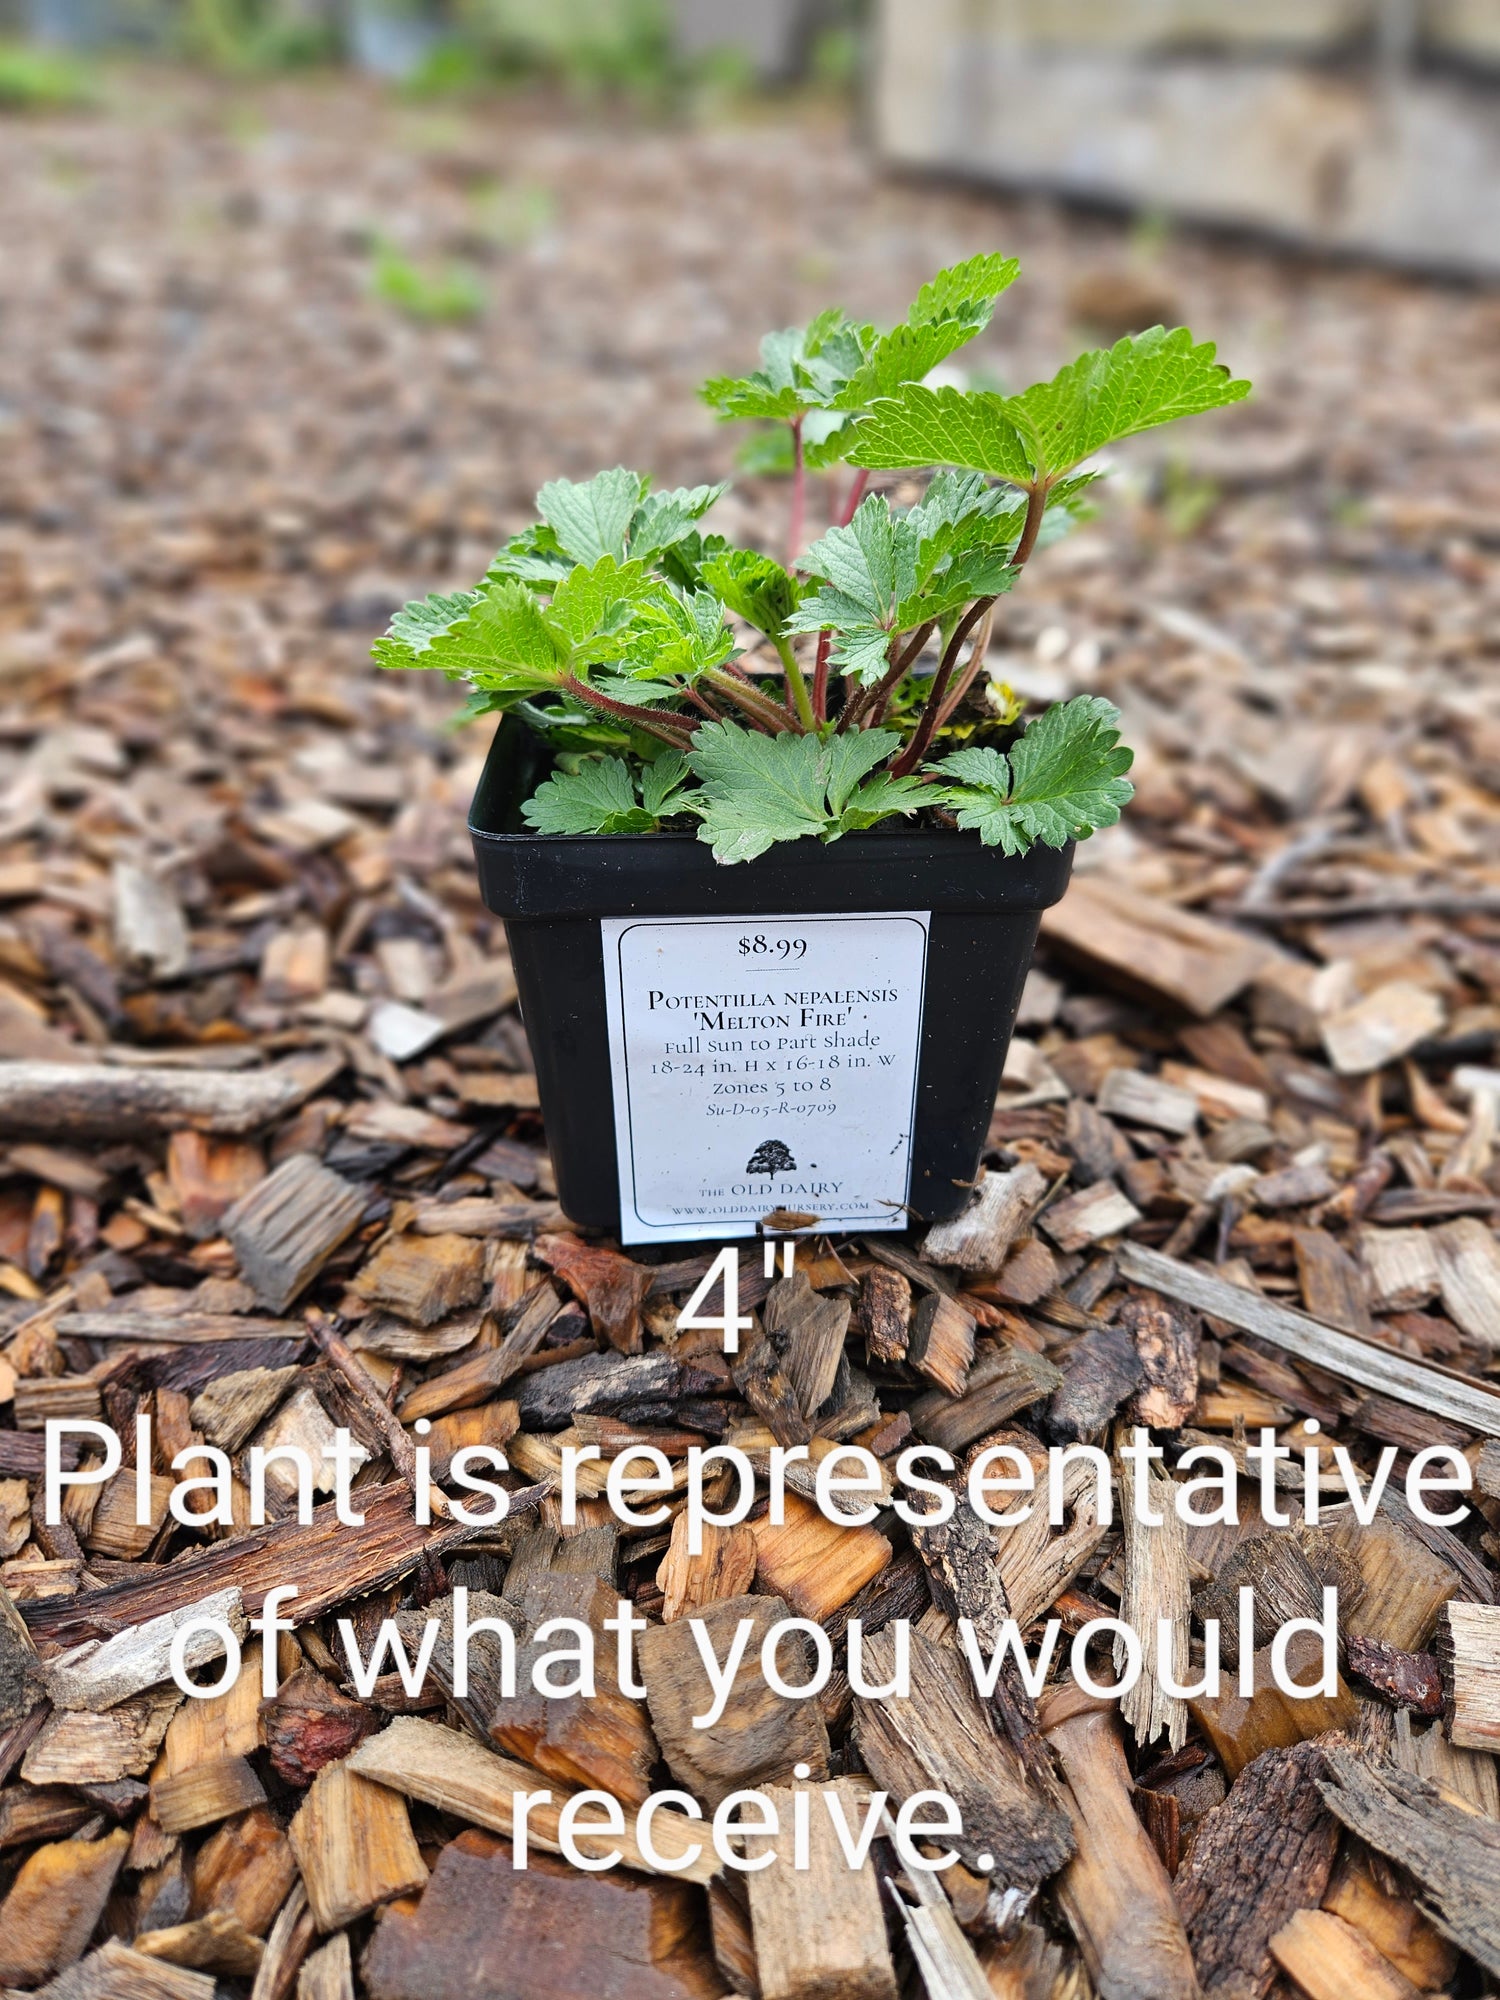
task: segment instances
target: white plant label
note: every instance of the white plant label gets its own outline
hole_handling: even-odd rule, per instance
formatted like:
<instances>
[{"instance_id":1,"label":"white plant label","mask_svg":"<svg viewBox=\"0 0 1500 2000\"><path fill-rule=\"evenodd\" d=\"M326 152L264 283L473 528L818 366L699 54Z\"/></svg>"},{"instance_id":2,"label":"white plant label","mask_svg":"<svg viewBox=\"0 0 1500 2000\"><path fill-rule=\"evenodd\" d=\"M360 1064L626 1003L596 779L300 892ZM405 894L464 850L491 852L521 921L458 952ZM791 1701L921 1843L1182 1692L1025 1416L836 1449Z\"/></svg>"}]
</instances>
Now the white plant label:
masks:
<instances>
[{"instance_id":1,"label":"white plant label","mask_svg":"<svg viewBox=\"0 0 1500 2000\"><path fill-rule=\"evenodd\" d=\"M601 921L621 1197L621 1241L720 1239L752 1235L763 1218L778 1207L817 1216L825 1226L891 1231L905 1225L929 919L927 912L758 918L609 919Z\"/></svg>"}]
</instances>

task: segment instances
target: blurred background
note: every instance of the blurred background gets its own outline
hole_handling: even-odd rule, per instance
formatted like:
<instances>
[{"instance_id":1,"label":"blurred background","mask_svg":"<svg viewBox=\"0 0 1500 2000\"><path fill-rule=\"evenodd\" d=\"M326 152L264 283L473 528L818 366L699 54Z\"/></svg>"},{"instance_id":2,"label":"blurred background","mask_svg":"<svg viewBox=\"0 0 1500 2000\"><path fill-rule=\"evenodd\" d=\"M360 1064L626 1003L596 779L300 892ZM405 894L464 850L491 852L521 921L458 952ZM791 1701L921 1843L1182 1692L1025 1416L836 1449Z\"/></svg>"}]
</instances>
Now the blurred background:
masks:
<instances>
[{"instance_id":1,"label":"blurred background","mask_svg":"<svg viewBox=\"0 0 1500 2000\"><path fill-rule=\"evenodd\" d=\"M455 691L373 671L367 648L404 597L472 583L546 478L627 462L671 484L734 476L724 528L780 546L787 493L766 441L717 426L694 392L704 376L752 367L760 335L832 304L889 323L938 266L983 249L1015 252L1024 274L962 361L970 380L1019 389L1090 345L1161 320L1188 324L1256 387L1250 403L1121 449L1099 518L1039 562L996 619L991 669L1035 701L1096 689L1119 703L1139 752L1137 809L1079 856L1147 894L1212 913L1267 893L1362 896L1459 879L1483 906L1500 879L1500 0L455 0L0 0L0 1014L7 1053L360 1031L374 1002L413 1004L504 944L477 903L463 822L484 732L450 728ZM1317 949L1408 966L1437 943L1341 925ZM151 897L144 931L120 881ZM313 941L288 973L282 937ZM834 501L814 494L810 535Z\"/></svg>"}]
</instances>

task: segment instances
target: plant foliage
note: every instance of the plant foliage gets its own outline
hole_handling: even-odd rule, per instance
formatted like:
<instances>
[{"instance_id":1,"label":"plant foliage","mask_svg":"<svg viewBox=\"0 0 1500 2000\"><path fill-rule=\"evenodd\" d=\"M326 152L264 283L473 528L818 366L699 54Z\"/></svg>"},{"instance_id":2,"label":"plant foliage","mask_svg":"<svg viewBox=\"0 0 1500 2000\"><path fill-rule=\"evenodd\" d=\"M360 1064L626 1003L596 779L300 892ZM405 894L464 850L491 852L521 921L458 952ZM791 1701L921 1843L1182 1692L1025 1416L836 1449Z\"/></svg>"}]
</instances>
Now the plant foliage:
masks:
<instances>
[{"instance_id":1,"label":"plant foliage","mask_svg":"<svg viewBox=\"0 0 1500 2000\"><path fill-rule=\"evenodd\" d=\"M923 811L1014 856L1039 842L1056 848L1114 822L1132 794L1117 710L1099 695L1053 706L1018 733L1019 706L1004 689L973 700L994 609L1032 556L1085 513L1099 454L1142 430L1239 401L1249 390L1185 329L1156 328L1077 358L1050 380L1012 394L933 385L925 379L985 327L1018 270L1014 259L982 254L937 274L897 326L883 332L831 308L803 327L766 335L753 372L710 379L702 393L717 413L783 437L795 487L787 559L732 544L707 524L723 484L654 492L647 476L623 467L542 487L535 522L510 539L477 587L408 603L373 649L383 667L438 670L470 685L469 714L510 709L551 746L556 767L521 810L539 834L591 836L695 829L720 862L751 861L779 842L838 837ZM822 530L803 547L807 498L819 470L853 466ZM901 505L871 474L926 475L915 504Z\"/></svg>"}]
</instances>

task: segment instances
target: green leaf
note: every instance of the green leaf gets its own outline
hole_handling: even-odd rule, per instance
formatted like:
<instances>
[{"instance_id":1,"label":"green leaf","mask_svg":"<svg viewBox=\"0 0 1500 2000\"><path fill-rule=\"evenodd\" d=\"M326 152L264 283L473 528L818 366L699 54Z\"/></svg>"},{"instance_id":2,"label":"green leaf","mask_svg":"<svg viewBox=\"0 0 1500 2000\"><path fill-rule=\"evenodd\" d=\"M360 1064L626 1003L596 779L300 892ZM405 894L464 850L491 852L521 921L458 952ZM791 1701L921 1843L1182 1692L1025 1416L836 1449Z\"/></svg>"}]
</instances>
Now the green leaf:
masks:
<instances>
[{"instance_id":1,"label":"green leaf","mask_svg":"<svg viewBox=\"0 0 1500 2000\"><path fill-rule=\"evenodd\" d=\"M696 591L685 600L661 584L633 608L629 623L614 639L608 656L630 674L654 681L675 679L691 684L703 673L735 656L733 636L723 622L722 604L710 591Z\"/></svg>"},{"instance_id":2,"label":"green leaf","mask_svg":"<svg viewBox=\"0 0 1500 2000\"><path fill-rule=\"evenodd\" d=\"M581 483L560 479L545 484L537 495L537 508L554 533L561 548L577 562L591 565L606 555L623 561L632 520L646 493L648 481L640 474L617 466Z\"/></svg>"},{"instance_id":3,"label":"green leaf","mask_svg":"<svg viewBox=\"0 0 1500 2000\"><path fill-rule=\"evenodd\" d=\"M876 398L893 394L904 384L918 382L989 324L996 297L1018 276L1019 262L994 253L974 257L943 271L921 289L904 323L877 339L861 366L853 373L835 401L839 410L860 410Z\"/></svg>"},{"instance_id":4,"label":"green leaf","mask_svg":"<svg viewBox=\"0 0 1500 2000\"><path fill-rule=\"evenodd\" d=\"M392 619L385 638L377 642L372 653L382 667L402 669L428 666L434 663L422 657L434 641L445 633L477 603L480 595L479 591L462 591L448 595L433 594L423 599L408 602Z\"/></svg>"},{"instance_id":5,"label":"green leaf","mask_svg":"<svg viewBox=\"0 0 1500 2000\"><path fill-rule=\"evenodd\" d=\"M842 812L862 780L899 746L901 738L897 732L874 729L830 736L824 745L824 780L830 812L837 815Z\"/></svg>"},{"instance_id":6,"label":"green leaf","mask_svg":"<svg viewBox=\"0 0 1500 2000\"><path fill-rule=\"evenodd\" d=\"M681 751L666 749L641 772L640 785L643 807L656 819L664 818L681 809L678 795L683 787L692 780L686 756Z\"/></svg>"},{"instance_id":7,"label":"green leaf","mask_svg":"<svg viewBox=\"0 0 1500 2000\"><path fill-rule=\"evenodd\" d=\"M1156 328L1123 338L1114 348L1083 354L1048 383L1034 385L1015 397L908 385L877 403L861 423L846 455L853 464L887 468L943 464L972 468L1023 485L1057 478L1108 445L1156 425L1234 403L1250 393L1248 381L1231 379L1228 369L1216 361L1213 343L1195 344L1189 330Z\"/></svg>"},{"instance_id":8,"label":"green leaf","mask_svg":"<svg viewBox=\"0 0 1500 2000\"><path fill-rule=\"evenodd\" d=\"M866 497L847 526L835 526L805 551L801 565L811 574L825 580L835 593L874 622L887 617L896 583L896 524L887 499L873 494Z\"/></svg>"},{"instance_id":9,"label":"green leaf","mask_svg":"<svg viewBox=\"0 0 1500 2000\"><path fill-rule=\"evenodd\" d=\"M948 465L972 469L1022 485L1030 483L1033 468L1024 441L1008 409L1009 399L986 390L964 393L952 388L931 389L909 383L894 395L875 402L869 416L860 421L846 456L851 464L873 468L908 468L929 465Z\"/></svg>"},{"instance_id":10,"label":"green leaf","mask_svg":"<svg viewBox=\"0 0 1500 2000\"><path fill-rule=\"evenodd\" d=\"M835 667L870 686L887 672L891 636L946 615L977 597L998 595L1015 581L1008 557L1019 529L1019 513L979 475L937 475L924 501L903 516L895 516L883 496L867 496L848 526L832 529L804 553L803 565L825 584L805 598L786 625L788 633L831 630L835 637L830 656Z\"/></svg>"},{"instance_id":11,"label":"green leaf","mask_svg":"<svg viewBox=\"0 0 1500 2000\"><path fill-rule=\"evenodd\" d=\"M628 531L628 548L632 559L649 560L684 540L700 520L727 490L728 481L645 495L631 519Z\"/></svg>"},{"instance_id":12,"label":"green leaf","mask_svg":"<svg viewBox=\"0 0 1500 2000\"><path fill-rule=\"evenodd\" d=\"M1038 384L1009 399L1010 409L1036 470L1054 478L1108 445L1165 422L1215 409L1243 399L1251 391L1249 381L1232 379L1227 367L1216 361L1213 342L1195 344L1187 328L1157 328L1123 338L1111 349L1088 352L1061 370L1050 383Z\"/></svg>"},{"instance_id":13,"label":"green leaf","mask_svg":"<svg viewBox=\"0 0 1500 2000\"><path fill-rule=\"evenodd\" d=\"M821 740L816 735L761 735L728 723L704 725L694 736L688 760L704 785L696 803L704 818L698 838L712 844L715 859L725 864L753 859L777 842L817 835L830 840L845 830L841 819L863 776L897 747L901 739L896 732L875 730Z\"/></svg>"},{"instance_id":14,"label":"green leaf","mask_svg":"<svg viewBox=\"0 0 1500 2000\"><path fill-rule=\"evenodd\" d=\"M557 773L542 783L521 810L529 826L543 834L591 834L653 831L656 823L653 813L638 805L628 763L620 757L608 756L585 760L574 773Z\"/></svg>"},{"instance_id":15,"label":"green leaf","mask_svg":"<svg viewBox=\"0 0 1500 2000\"><path fill-rule=\"evenodd\" d=\"M995 300L1019 276L1019 260L996 253L982 253L941 271L921 288L908 315L908 323L915 326L951 319L970 319L976 321L976 331L988 324Z\"/></svg>"},{"instance_id":16,"label":"green leaf","mask_svg":"<svg viewBox=\"0 0 1500 2000\"><path fill-rule=\"evenodd\" d=\"M749 550L730 549L702 564L702 582L720 598L725 606L756 629L773 638L779 637L798 601L799 587L795 578L776 560Z\"/></svg>"},{"instance_id":17,"label":"green leaf","mask_svg":"<svg viewBox=\"0 0 1500 2000\"><path fill-rule=\"evenodd\" d=\"M760 348L761 367L746 377L715 377L704 383L699 393L724 419L755 418L789 421L811 410L828 408L861 362L874 336L873 327L855 325L836 309L828 309L803 329L786 329L765 335Z\"/></svg>"},{"instance_id":18,"label":"green leaf","mask_svg":"<svg viewBox=\"0 0 1500 2000\"><path fill-rule=\"evenodd\" d=\"M420 651L394 629L374 647L375 656L382 666L430 665L453 678L466 678L477 688L501 695L519 695L554 687L570 663L567 640L554 631L532 593L518 581L506 580L485 586L463 612L440 630L430 630Z\"/></svg>"},{"instance_id":19,"label":"green leaf","mask_svg":"<svg viewBox=\"0 0 1500 2000\"><path fill-rule=\"evenodd\" d=\"M607 637L622 627L630 610L660 586L640 562L619 563L614 556L604 556L591 565L577 564L557 585L548 612L548 623L565 635L575 649L598 637Z\"/></svg>"},{"instance_id":20,"label":"green leaf","mask_svg":"<svg viewBox=\"0 0 1500 2000\"><path fill-rule=\"evenodd\" d=\"M552 587L574 567L574 559L563 551L552 528L545 523L536 523L519 532L493 558L487 572L487 581L517 578L545 589Z\"/></svg>"},{"instance_id":21,"label":"green leaf","mask_svg":"<svg viewBox=\"0 0 1500 2000\"><path fill-rule=\"evenodd\" d=\"M999 845L1005 854L1023 855L1036 840L1055 848L1115 822L1134 790L1123 774L1133 762L1133 752L1119 744L1119 710L1100 696L1079 696L1040 715L1007 755L990 748L959 749L927 768L949 781L929 797L955 810L960 827L978 830L985 845Z\"/></svg>"},{"instance_id":22,"label":"green leaf","mask_svg":"<svg viewBox=\"0 0 1500 2000\"><path fill-rule=\"evenodd\" d=\"M931 789L915 777L896 778L888 771L880 771L870 777L854 792L840 815L840 832L864 831L895 813L908 815L932 801Z\"/></svg>"}]
</instances>

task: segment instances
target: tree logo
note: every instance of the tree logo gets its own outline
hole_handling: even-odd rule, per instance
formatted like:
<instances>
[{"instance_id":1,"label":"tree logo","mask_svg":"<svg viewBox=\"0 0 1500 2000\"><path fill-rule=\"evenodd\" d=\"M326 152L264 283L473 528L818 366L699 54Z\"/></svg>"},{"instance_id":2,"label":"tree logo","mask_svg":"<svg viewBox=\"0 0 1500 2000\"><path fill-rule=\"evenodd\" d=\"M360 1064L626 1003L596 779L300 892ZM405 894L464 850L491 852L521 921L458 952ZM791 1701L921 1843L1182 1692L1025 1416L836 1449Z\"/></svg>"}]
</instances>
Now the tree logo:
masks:
<instances>
[{"instance_id":1,"label":"tree logo","mask_svg":"<svg viewBox=\"0 0 1500 2000\"><path fill-rule=\"evenodd\" d=\"M755 1149L745 1169L746 1174L761 1174L772 1175L796 1172L796 1163L788 1147L779 1140L767 1140Z\"/></svg>"}]
</instances>

